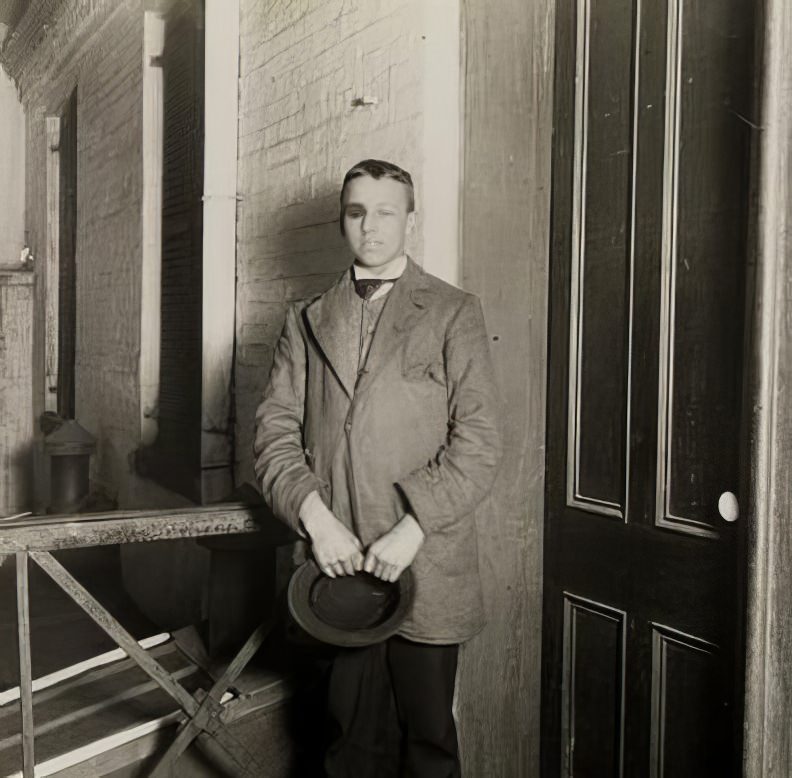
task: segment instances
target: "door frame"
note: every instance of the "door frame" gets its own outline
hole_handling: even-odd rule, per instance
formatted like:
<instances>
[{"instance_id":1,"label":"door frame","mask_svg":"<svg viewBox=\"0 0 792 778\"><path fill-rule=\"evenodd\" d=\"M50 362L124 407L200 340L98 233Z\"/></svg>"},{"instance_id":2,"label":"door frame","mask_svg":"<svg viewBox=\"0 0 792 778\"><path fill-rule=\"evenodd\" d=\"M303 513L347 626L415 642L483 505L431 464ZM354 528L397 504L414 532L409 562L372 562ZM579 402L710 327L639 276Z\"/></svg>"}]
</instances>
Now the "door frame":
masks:
<instances>
[{"instance_id":1,"label":"door frame","mask_svg":"<svg viewBox=\"0 0 792 778\"><path fill-rule=\"evenodd\" d=\"M784 387L792 384L792 179L792 105L788 98L792 85L792 73L787 66L792 56L792 10L786 0L766 0L761 4L759 86L761 92L755 151L754 219L755 244L753 289L747 290L751 323L749 390L752 411L749 434L750 466L746 520L746 570L747 576L744 741L743 767L746 778L789 775L792 770L792 760L788 748L788 723L792 713L792 633L785 615L792 612L792 588L779 585L784 571L792 568L792 547L787 526L792 503L792 403Z\"/></svg>"}]
</instances>

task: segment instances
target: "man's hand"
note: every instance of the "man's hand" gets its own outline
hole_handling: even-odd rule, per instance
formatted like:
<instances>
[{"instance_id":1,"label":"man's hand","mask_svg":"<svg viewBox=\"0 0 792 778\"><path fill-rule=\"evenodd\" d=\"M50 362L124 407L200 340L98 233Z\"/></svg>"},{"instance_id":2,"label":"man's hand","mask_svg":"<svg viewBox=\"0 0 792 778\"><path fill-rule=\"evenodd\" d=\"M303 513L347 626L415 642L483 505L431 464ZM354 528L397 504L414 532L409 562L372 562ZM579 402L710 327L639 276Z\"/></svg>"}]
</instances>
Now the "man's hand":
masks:
<instances>
[{"instance_id":1,"label":"man's hand","mask_svg":"<svg viewBox=\"0 0 792 778\"><path fill-rule=\"evenodd\" d=\"M380 579L391 582L397 581L403 571L412 563L424 540L424 533L417 521L412 515L406 514L392 529L373 543L368 549L363 568L367 572L372 573Z\"/></svg>"},{"instance_id":2,"label":"man's hand","mask_svg":"<svg viewBox=\"0 0 792 778\"><path fill-rule=\"evenodd\" d=\"M324 505L316 490L306 497L300 509L300 517L302 524L311 540L314 556L319 566L325 574L332 578L345 575L352 575L363 568L362 546L358 538Z\"/></svg>"}]
</instances>

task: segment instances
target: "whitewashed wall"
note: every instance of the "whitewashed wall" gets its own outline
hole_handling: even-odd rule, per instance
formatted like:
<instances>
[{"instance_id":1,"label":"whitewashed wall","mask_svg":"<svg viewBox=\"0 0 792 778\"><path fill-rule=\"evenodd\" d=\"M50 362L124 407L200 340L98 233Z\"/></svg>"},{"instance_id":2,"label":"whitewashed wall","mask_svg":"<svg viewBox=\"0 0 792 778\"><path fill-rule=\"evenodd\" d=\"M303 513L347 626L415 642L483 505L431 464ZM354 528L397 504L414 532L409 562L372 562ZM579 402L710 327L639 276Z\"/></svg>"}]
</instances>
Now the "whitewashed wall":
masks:
<instances>
[{"instance_id":1,"label":"whitewashed wall","mask_svg":"<svg viewBox=\"0 0 792 778\"><path fill-rule=\"evenodd\" d=\"M2 184L0 191L0 266L12 266L17 263L24 243L25 188L25 116L13 82L0 67L0 180Z\"/></svg>"}]
</instances>

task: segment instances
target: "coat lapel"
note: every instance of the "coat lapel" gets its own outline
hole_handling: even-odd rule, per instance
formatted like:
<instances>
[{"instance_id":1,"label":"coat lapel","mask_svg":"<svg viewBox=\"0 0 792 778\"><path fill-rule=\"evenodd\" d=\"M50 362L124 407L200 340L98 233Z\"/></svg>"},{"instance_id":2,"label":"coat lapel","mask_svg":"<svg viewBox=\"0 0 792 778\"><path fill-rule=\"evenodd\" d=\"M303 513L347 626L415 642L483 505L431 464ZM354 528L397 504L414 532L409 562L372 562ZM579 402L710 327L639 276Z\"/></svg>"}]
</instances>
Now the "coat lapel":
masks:
<instances>
[{"instance_id":1,"label":"coat lapel","mask_svg":"<svg viewBox=\"0 0 792 778\"><path fill-rule=\"evenodd\" d=\"M358 392L364 391L371 383L381 369L396 352L400 343L426 312L429 305L429 299L432 293L425 283L423 270L409 258L408 263L402 276L389 293L373 338L363 374L357 388Z\"/></svg>"},{"instance_id":2,"label":"coat lapel","mask_svg":"<svg viewBox=\"0 0 792 778\"><path fill-rule=\"evenodd\" d=\"M336 376L350 398L353 396L357 375L357 358L359 334L353 313L354 305L352 286L348 281L348 272L345 272L337 282L324 294L307 307L306 316L310 329Z\"/></svg>"}]
</instances>

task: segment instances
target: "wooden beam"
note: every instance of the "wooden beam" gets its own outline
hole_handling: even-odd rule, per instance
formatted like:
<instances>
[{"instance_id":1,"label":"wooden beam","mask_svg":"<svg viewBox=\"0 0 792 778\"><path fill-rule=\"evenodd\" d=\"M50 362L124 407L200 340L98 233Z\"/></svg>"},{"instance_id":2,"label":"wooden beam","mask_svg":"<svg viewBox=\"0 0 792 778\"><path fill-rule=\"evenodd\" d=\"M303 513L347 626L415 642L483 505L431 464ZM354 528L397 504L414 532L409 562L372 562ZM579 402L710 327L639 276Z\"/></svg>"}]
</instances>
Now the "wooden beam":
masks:
<instances>
[{"instance_id":1,"label":"wooden beam","mask_svg":"<svg viewBox=\"0 0 792 778\"><path fill-rule=\"evenodd\" d=\"M41 551L175 539L192 538L228 534L260 532L265 541L277 545L288 543L293 539L288 531L269 517L263 510L238 504L201 508L174 509L165 511L120 511L102 514L66 516L4 524L0 539L0 554L14 553L22 550Z\"/></svg>"},{"instance_id":2,"label":"wooden beam","mask_svg":"<svg viewBox=\"0 0 792 778\"><path fill-rule=\"evenodd\" d=\"M202 502L209 503L222 499L233 490L232 378L235 335L237 152L239 48L239 0L207 0L205 10L205 117L203 229L202 376L201 463Z\"/></svg>"},{"instance_id":3,"label":"wooden beam","mask_svg":"<svg viewBox=\"0 0 792 778\"><path fill-rule=\"evenodd\" d=\"M504 455L496 484L477 512L481 526L479 551L488 617L488 628L462 648L457 698L461 743L469 775L539 775L539 737L546 396L547 364L547 332L555 0L501 0L496 5L486 0L463 0L463 64L462 287L481 296L494 366L504 406Z\"/></svg>"},{"instance_id":4,"label":"wooden beam","mask_svg":"<svg viewBox=\"0 0 792 778\"><path fill-rule=\"evenodd\" d=\"M77 686L87 678L86 672L107 665L111 665L111 672L117 672L125 666L124 660L127 655L120 649L113 650L74 664L33 680L32 689L39 703L47 699L53 694ZM8 712L3 707L20 698L20 687L16 686L5 690L0 695L0 719ZM152 646L156 646L170 639L170 635L166 632L156 636L139 641L141 647L147 649ZM76 677L76 682L66 683ZM51 688L56 686L55 691Z\"/></svg>"},{"instance_id":5,"label":"wooden beam","mask_svg":"<svg viewBox=\"0 0 792 778\"><path fill-rule=\"evenodd\" d=\"M792 5L786 0L766 0L764 6L762 63L760 80L762 96L759 142L759 165L755 297L753 304L752 382L748 407L752 408L750 495L746 519L748 535L748 580L744 738L744 775L748 778L778 778L792 774L792 746L789 723L792 718L792 593L789 581L792 557L789 522L792 511L792 296L792 101L788 98L792 92Z\"/></svg>"},{"instance_id":6,"label":"wooden beam","mask_svg":"<svg viewBox=\"0 0 792 778\"><path fill-rule=\"evenodd\" d=\"M16 580L17 602L18 644L22 730L23 778L33 778L35 761L32 677L30 642L29 585L27 553L21 552L16 554Z\"/></svg>"},{"instance_id":7,"label":"wooden beam","mask_svg":"<svg viewBox=\"0 0 792 778\"><path fill-rule=\"evenodd\" d=\"M96 658L83 661L33 680L32 686L37 704L45 703L63 694L79 688L93 679L101 678L125 671L134 666L134 662L128 659L120 648L100 655ZM18 686L5 690L0 696L0 720L14 712L10 703L20 698L20 690ZM163 646L158 643L151 643L149 638L139 642L141 646L150 650L153 656L159 656L173 651L176 646L175 641ZM166 639L171 637L165 632ZM153 645L153 649L148 648Z\"/></svg>"},{"instance_id":8,"label":"wooden beam","mask_svg":"<svg viewBox=\"0 0 792 778\"><path fill-rule=\"evenodd\" d=\"M218 724L222 723L220 702L227 689L236 679L261 646L274 625L274 618L270 618L255 630L207 694L202 706L208 708L210 718L216 718ZM176 761L193 740L201 734L203 728L201 722L195 717L182 725L176 738L157 765L151 778L164 778L169 775L172 768ZM246 753L247 761L238 763L238 768L247 771L251 757ZM222 745L224 736L217 731L213 731L212 735L219 738L218 742ZM237 749L231 748L231 756L236 759L233 753Z\"/></svg>"},{"instance_id":9,"label":"wooden beam","mask_svg":"<svg viewBox=\"0 0 792 778\"><path fill-rule=\"evenodd\" d=\"M423 77L423 121L421 185L417 194L419 202L419 219L423 242L423 269L452 284L460 284L459 260L461 139L463 116L460 106L462 84L460 75L461 17L460 0L433 0L420 4L424 62Z\"/></svg>"},{"instance_id":10,"label":"wooden beam","mask_svg":"<svg viewBox=\"0 0 792 778\"><path fill-rule=\"evenodd\" d=\"M156 682L148 680L134 685L128 686L121 691L91 704L85 704L63 715L56 717L36 726L34 732L35 736L39 737L59 729L64 729L117 704L138 698L159 688ZM199 671L198 667L192 665L173 671L173 677L177 680L190 677ZM12 745L21 741L22 737L20 733L16 733L0 740L0 750L6 749Z\"/></svg>"},{"instance_id":11,"label":"wooden beam","mask_svg":"<svg viewBox=\"0 0 792 778\"><path fill-rule=\"evenodd\" d=\"M56 775L60 778L83 778L87 775L107 775L134 763L138 763L155 752L162 744L161 730L173 726L184 713L174 712L162 717L91 742L86 745L44 761L38 765L41 775ZM90 766L85 763L90 761Z\"/></svg>"},{"instance_id":12,"label":"wooden beam","mask_svg":"<svg viewBox=\"0 0 792 778\"><path fill-rule=\"evenodd\" d=\"M143 166L141 227L142 233L140 324L139 375L140 440L143 445L151 445L157 437L160 370L162 213L162 196L164 109L163 74L160 62L164 47L165 21L163 14L154 10L146 10L144 14L144 32L142 74L142 143Z\"/></svg>"},{"instance_id":13,"label":"wooden beam","mask_svg":"<svg viewBox=\"0 0 792 778\"><path fill-rule=\"evenodd\" d=\"M44 338L45 362L44 407L46 411L57 412L58 362L59 274L60 206L60 117L46 117L46 227L47 253L45 259L44 283L45 291L45 325Z\"/></svg>"}]
</instances>

